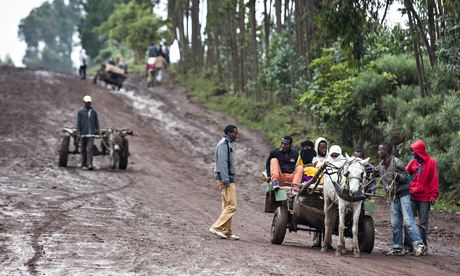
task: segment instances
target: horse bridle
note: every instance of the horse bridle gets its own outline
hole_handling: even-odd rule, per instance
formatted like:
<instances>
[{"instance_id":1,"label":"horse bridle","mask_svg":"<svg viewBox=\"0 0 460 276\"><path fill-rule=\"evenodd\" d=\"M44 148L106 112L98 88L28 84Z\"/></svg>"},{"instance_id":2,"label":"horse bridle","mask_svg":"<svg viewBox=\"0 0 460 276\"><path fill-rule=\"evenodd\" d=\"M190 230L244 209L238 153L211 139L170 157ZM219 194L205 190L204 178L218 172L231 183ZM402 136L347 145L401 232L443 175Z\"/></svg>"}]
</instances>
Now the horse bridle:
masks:
<instances>
[{"instance_id":1,"label":"horse bridle","mask_svg":"<svg viewBox=\"0 0 460 276\"><path fill-rule=\"evenodd\" d=\"M339 167L336 166L330 163L329 162L324 173L330 176L334 174L337 174L337 182L333 184L335 184L339 186L342 186L337 184L342 182L342 171L346 169L347 167L347 171L343 174L345 177L345 187L342 188L345 190L349 190L349 181L352 179L356 179L360 181L359 191L363 191L364 189L364 185L365 175L366 173L364 167L360 177L353 176L349 176L348 169L348 167L352 164L357 162L357 158L354 158L349 161L346 162L343 166ZM335 170L331 172L327 168L331 168ZM359 166L363 167L361 164Z\"/></svg>"}]
</instances>

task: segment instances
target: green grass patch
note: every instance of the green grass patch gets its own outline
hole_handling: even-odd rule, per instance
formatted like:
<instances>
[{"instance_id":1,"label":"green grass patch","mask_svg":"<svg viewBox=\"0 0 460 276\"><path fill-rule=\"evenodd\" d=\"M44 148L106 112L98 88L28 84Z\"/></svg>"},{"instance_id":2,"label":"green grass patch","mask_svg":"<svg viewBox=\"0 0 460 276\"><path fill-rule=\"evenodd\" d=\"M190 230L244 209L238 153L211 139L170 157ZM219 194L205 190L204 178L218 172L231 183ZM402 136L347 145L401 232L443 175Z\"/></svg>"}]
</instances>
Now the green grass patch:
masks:
<instances>
[{"instance_id":1,"label":"green grass patch","mask_svg":"<svg viewBox=\"0 0 460 276\"><path fill-rule=\"evenodd\" d=\"M439 211L452 212L460 212L460 206L448 201L448 200L441 196L435 203L432 207L434 209Z\"/></svg>"},{"instance_id":2,"label":"green grass patch","mask_svg":"<svg viewBox=\"0 0 460 276\"><path fill-rule=\"evenodd\" d=\"M190 99L193 101L198 102L212 109L224 112L234 117L238 123L246 126L253 130L265 133L267 138L274 146L278 146L281 138L286 135L290 135L294 137L294 146L298 146L300 142L308 138L312 140L316 139L316 129L312 120L307 120L308 116L291 106L280 106L267 102L257 102L247 96L238 94L224 86L214 76L203 73L199 73L184 75L175 73L175 79L187 87Z\"/></svg>"}]
</instances>

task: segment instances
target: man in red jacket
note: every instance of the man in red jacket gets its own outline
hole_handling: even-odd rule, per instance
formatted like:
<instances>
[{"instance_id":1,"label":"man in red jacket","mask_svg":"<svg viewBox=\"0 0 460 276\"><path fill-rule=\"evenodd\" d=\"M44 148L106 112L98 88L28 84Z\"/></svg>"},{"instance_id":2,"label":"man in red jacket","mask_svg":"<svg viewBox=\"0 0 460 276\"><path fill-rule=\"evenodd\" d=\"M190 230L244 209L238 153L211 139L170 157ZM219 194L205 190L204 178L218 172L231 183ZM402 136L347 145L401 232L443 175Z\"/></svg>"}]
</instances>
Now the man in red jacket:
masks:
<instances>
[{"instance_id":1,"label":"man in red jacket","mask_svg":"<svg viewBox=\"0 0 460 276\"><path fill-rule=\"evenodd\" d=\"M414 157L405 168L412 177L412 181L409 186L414 213L414 215L418 215L420 232L423 242L427 247L428 221L428 217L430 208L437 198L439 194L438 179L438 172L436 160L429 156L426 151L424 140L418 140L410 146Z\"/></svg>"}]
</instances>

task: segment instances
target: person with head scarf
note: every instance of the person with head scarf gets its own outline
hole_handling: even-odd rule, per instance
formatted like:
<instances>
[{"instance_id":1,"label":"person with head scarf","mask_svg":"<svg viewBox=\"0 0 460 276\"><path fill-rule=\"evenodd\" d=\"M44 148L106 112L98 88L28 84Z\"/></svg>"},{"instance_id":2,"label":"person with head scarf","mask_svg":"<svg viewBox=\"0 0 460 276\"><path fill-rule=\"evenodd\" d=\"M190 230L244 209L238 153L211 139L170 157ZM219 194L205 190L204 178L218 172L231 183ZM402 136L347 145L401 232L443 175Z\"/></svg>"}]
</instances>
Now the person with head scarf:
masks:
<instances>
[{"instance_id":1,"label":"person with head scarf","mask_svg":"<svg viewBox=\"0 0 460 276\"><path fill-rule=\"evenodd\" d=\"M314 149L317 155L313 158L313 164L314 164L318 167L327 159L328 153L328 143L326 139L322 137L318 137L315 142Z\"/></svg>"},{"instance_id":2,"label":"person with head scarf","mask_svg":"<svg viewBox=\"0 0 460 276\"><path fill-rule=\"evenodd\" d=\"M333 145L329 150L328 156L326 160L327 161L333 165L337 167L341 167L345 164L346 160L346 158L342 155L342 151L340 146L337 145Z\"/></svg>"},{"instance_id":3,"label":"person with head scarf","mask_svg":"<svg viewBox=\"0 0 460 276\"><path fill-rule=\"evenodd\" d=\"M314 151L314 146L313 142L309 140L306 140L300 143L301 148L297 162L297 166L302 166L304 171L303 173L302 182L305 182L311 179L315 174L317 170L317 169L313 164L313 158L317 155L315 149Z\"/></svg>"}]
</instances>

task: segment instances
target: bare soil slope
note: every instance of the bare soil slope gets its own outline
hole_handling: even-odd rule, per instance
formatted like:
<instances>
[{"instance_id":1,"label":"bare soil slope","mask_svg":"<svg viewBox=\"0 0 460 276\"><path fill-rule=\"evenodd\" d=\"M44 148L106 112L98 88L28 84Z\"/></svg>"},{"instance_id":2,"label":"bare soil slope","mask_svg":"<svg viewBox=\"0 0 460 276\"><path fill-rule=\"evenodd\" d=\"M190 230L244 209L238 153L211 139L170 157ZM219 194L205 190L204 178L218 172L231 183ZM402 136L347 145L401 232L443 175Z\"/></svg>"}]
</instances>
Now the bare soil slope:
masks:
<instances>
[{"instance_id":1,"label":"bare soil slope","mask_svg":"<svg viewBox=\"0 0 460 276\"><path fill-rule=\"evenodd\" d=\"M430 237L430 255L422 257L386 257L382 254L391 244L388 206L381 202L374 216L377 228L375 251L356 260L351 254L344 257L335 257L333 252L322 253L318 250L309 248L312 236L306 233L288 233L282 246L272 245L269 240L272 215L263 213L264 187L257 179L264 166L269 147L263 136L240 126L240 140L236 145L238 177L238 210L234 222L235 233L241 237L240 241L220 240L210 235L207 231L220 212L220 199L211 172L214 147L221 135L224 125L236 122L230 117L189 102L184 88L177 85L147 89L144 77L130 76L123 91L114 91L68 75L52 72L0 67L0 274L128 274L159 275L184 274L223 275L346 275L367 274L454 275L460 273L459 242L459 215L433 212ZM66 125L74 126L76 113L82 106L82 98L86 93L93 96L93 105L98 112L102 127L131 128L136 135L130 138L130 162L126 171L113 171L109 169L109 159L101 157L95 157L96 171L84 171L79 168L79 156L71 156L68 168L57 167L57 151L60 141L59 130Z\"/></svg>"}]
</instances>

